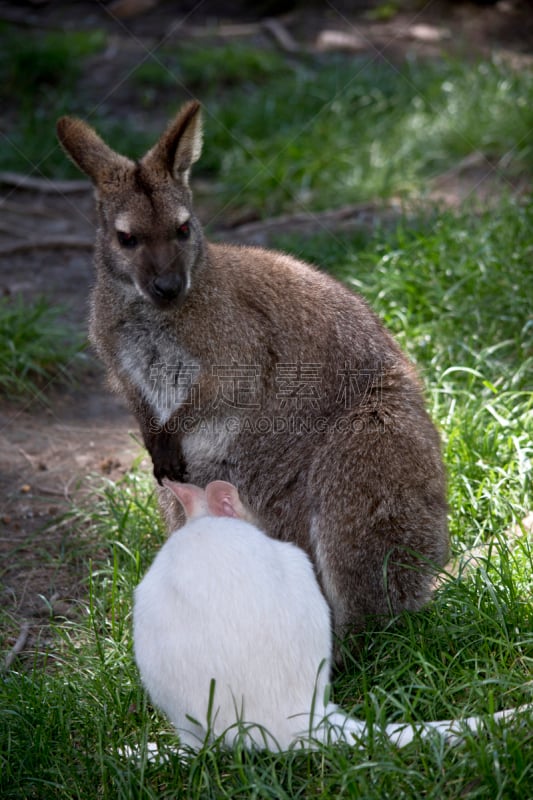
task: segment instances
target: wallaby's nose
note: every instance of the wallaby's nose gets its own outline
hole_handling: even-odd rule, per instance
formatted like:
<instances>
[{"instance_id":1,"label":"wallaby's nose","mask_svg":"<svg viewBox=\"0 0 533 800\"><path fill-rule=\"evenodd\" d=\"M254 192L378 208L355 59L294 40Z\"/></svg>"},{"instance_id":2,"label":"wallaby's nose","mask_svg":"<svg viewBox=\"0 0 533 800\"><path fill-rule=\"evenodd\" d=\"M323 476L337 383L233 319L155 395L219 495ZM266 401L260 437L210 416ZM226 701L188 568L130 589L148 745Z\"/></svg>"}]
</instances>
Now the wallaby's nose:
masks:
<instances>
[{"instance_id":1,"label":"wallaby's nose","mask_svg":"<svg viewBox=\"0 0 533 800\"><path fill-rule=\"evenodd\" d=\"M183 282L181 276L174 274L158 276L153 280L152 289L154 296L161 301L170 302L176 299L182 291L183 287Z\"/></svg>"}]
</instances>

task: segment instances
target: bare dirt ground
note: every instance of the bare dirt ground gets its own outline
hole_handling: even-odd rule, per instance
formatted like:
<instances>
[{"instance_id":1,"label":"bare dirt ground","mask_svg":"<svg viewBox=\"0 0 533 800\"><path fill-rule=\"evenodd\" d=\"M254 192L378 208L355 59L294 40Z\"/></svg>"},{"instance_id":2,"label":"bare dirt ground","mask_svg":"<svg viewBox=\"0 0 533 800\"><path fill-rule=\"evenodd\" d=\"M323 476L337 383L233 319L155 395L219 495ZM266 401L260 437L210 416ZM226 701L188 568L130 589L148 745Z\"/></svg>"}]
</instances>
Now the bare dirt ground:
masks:
<instances>
[{"instance_id":1,"label":"bare dirt ground","mask_svg":"<svg viewBox=\"0 0 533 800\"><path fill-rule=\"evenodd\" d=\"M115 479L126 472L141 452L135 420L107 390L102 370L89 351L74 387L48 387L46 404L37 400L12 403L0 399L0 601L13 622L3 633L2 649L10 651L22 627L25 632L23 646L30 650L46 642L46 625L51 613L68 616L76 613L76 598L84 598L83 531L63 516L74 501L83 503L89 489L106 478ZM340 3L337 8L317 2L302 12L297 5L279 17L262 18L243 3L218 4L213 2L179 4L182 21L175 35L196 39L206 47L210 36L245 39L286 51L337 49L400 60L412 51L433 58L449 51L487 53L497 51L514 66L530 65L533 48L533 16L529 2L502 0L491 7L458 2L435 2L418 11L404 12L385 22L370 20L364 13L372 3ZM90 286L93 279L91 251L95 222L91 188L86 184L53 187L47 182L16 186L16 179L0 175L0 293L31 298L41 295L64 307L65 320L85 331ZM143 13L134 13L142 2L116 0L112 17L103 5L89 2L50 3L36 1L24 3L0 2L0 19L43 30L101 26L112 34L112 48L91 63L91 70L82 79L104 95L116 59L135 61L139 45L153 47L177 20L174 3L163 3ZM460 204L462 195L480 180L487 198L499 188L493 177L480 173L480 164L464 163L434 183L434 195L447 203ZM374 209L370 206L331 212L327 224L340 227L373 223ZM251 223L219 234L241 241L268 242L269 223ZM301 216L283 219L284 227L306 233L306 220ZM209 209L208 193L200 190L200 206ZM273 15L274 4L266 3L264 13ZM121 103L128 104L127 87L123 89ZM155 132L166 121L154 120ZM386 213L395 215L394 205Z\"/></svg>"}]
</instances>

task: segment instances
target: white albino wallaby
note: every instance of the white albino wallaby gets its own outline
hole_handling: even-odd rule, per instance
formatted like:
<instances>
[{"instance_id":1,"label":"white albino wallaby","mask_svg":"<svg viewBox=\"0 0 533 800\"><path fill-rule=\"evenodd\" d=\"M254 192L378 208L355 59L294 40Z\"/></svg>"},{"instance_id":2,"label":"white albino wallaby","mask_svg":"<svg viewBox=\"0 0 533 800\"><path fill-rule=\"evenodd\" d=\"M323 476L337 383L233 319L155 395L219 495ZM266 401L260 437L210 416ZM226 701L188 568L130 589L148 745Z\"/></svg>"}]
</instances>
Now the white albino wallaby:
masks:
<instances>
[{"instance_id":1,"label":"white albino wallaby","mask_svg":"<svg viewBox=\"0 0 533 800\"><path fill-rule=\"evenodd\" d=\"M99 223L95 251L96 280L91 299L90 337L106 367L111 384L126 400L138 420L159 483L165 478L204 487L218 478L234 483L263 531L276 540L290 539L309 554L331 611L334 632L339 638L402 612L419 610L430 598L435 572L448 558L446 486L439 437L425 409L423 393L412 365L363 299L318 269L277 251L207 242L193 208L188 174L202 151L201 108L194 100L184 106L156 144L137 162L115 152L82 120L65 117L58 121L58 136L67 153L94 182ZM166 510L170 531L183 519L179 503L173 499Z\"/></svg>"},{"instance_id":2,"label":"white albino wallaby","mask_svg":"<svg viewBox=\"0 0 533 800\"><path fill-rule=\"evenodd\" d=\"M332 640L329 608L318 586L309 557L294 544L270 539L251 522L233 485L217 480L203 490L190 484L167 483L183 505L188 522L168 538L135 592L134 619L134 652L144 684L155 703L167 713L180 734L182 743L198 748L209 734L216 738L225 732L224 740L229 746L244 727L249 744L283 750L300 737L337 735L335 725L343 726L348 718L324 699L328 683ZM319 725L326 715L329 723Z\"/></svg>"},{"instance_id":3,"label":"white albino wallaby","mask_svg":"<svg viewBox=\"0 0 533 800\"><path fill-rule=\"evenodd\" d=\"M311 748L317 741L357 743L368 734L366 723L353 719L327 700L332 646L330 615L307 555L294 544L273 540L259 530L231 484L216 480L203 490L190 484L166 483L183 505L188 522L165 542L134 594L134 641L135 655L142 679L154 703L166 712L178 731L183 744L198 749L206 740L223 736L225 745L231 746L240 734L248 747L284 750L297 743ZM475 731L482 726L482 717L470 717L463 720L387 725L382 732L399 747L434 730L452 741L459 741L466 728ZM505 711L495 715L497 720L515 712Z\"/></svg>"}]
</instances>

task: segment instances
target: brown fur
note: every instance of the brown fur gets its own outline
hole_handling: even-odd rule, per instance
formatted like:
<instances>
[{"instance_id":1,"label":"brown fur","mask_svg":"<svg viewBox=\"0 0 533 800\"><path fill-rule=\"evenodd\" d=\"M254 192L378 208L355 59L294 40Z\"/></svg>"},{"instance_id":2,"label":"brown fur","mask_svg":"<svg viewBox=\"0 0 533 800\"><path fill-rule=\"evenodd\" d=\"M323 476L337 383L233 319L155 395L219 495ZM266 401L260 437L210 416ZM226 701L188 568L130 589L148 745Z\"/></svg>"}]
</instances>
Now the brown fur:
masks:
<instances>
[{"instance_id":1,"label":"brown fur","mask_svg":"<svg viewBox=\"0 0 533 800\"><path fill-rule=\"evenodd\" d=\"M64 117L58 124L58 135L66 151L95 184L99 218L95 261L98 278L92 296L90 336L107 368L112 385L128 401L138 419L157 479L188 480L203 487L217 478L232 482L261 526L273 537L293 540L310 553L333 613L334 631L361 630L367 617L420 608L430 596L433 567L445 564L448 551L444 473L438 436L425 410L421 389L412 366L364 300L325 274L285 254L264 249L207 243L193 211L188 181L190 166L200 155L201 135L199 104L187 103L153 149L137 164L112 152L85 123ZM315 365L316 393L301 404L280 398L280 365ZM247 385L257 389L235 408L221 402L219 368L255 370ZM169 372L186 387L179 399L164 382ZM354 378L349 403L341 391L346 368ZM125 247L118 242L117 226L135 238L135 246ZM166 500L166 514L171 528L179 519L178 508ZM191 232L187 239L179 228L185 222Z\"/></svg>"}]
</instances>

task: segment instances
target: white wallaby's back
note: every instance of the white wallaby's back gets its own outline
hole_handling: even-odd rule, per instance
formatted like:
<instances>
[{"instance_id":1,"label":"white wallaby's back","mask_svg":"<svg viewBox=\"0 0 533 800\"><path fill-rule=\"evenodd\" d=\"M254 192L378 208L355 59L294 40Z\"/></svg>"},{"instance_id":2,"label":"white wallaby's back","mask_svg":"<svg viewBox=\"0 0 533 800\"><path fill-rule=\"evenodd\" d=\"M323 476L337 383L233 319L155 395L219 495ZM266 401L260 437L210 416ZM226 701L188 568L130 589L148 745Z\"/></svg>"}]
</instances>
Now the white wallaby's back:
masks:
<instances>
[{"instance_id":1,"label":"white wallaby's back","mask_svg":"<svg viewBox=\"0 0 533 800\"><path fill-rule=\"evenodd\" d=\"M217 736L233 726L224 737L229 746L238 732L236 721L257 723L268 731L267 745L285 750L299 734L308 735L313 704L320 719L335 708L322 706L329 675L331 629L328 606L320 591L307 555L294 545L272 540L246 521L227 518L199 517L171 535L136 591L134 622L135 654L142 678L154 702L166 711L179 732L183 742L197 747L204 740L209 723L212 735ZM249 730L250 743L265 746L262 730L256 728ZM211 720L207 720L211 680L215 681ZM194 718L199 724L191 723L187 716Z\"/></svg>"}]
</instances>

